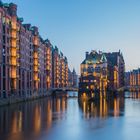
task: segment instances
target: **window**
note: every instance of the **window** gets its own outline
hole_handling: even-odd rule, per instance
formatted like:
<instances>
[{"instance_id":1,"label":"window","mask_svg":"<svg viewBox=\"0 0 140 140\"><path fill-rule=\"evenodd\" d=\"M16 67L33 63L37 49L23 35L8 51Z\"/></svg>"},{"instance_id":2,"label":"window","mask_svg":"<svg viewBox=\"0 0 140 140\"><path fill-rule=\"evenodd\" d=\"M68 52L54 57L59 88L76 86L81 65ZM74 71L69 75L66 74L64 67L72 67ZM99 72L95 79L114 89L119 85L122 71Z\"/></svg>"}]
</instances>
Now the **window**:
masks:
<instances>
[{"instance_id":1,"label":"window","mask_svg":"<svg viewBox=\"0 0 140 140\"><path fill-rule=\"evenodd\" d=\"M7 89L6 88L6 86L5 81L6 81L4 77L3 79L3 90Z\"/></svg>"},{"instance_id":2,"label":"window","mask_svg":"<svg viewBox=\"0 0 140 140\"><path fill-rule=\"evenodd\" d=\"M100 67L96 67L95 70L97 73L100 73L101 70Z\"/></svg>"},{"instance_id":3,"label":"window","mask_svg":"<svg viewBox=\"0 0 140 140\"><path fill-rule=\"evenodd\" d=\"M3 42L5 45L6 41L5 36L3 36Z\"/></svg>"},{"instance_id":4,"label":"window","mask_svg":"<svg viewBox=\"0 0 140 140\"><path fill-rule=\"evenodd\" d=\"M94 68L91 66L89 66L87 71L89 72L87 73L93 73L94 72Z\"/></svg>"},{"instance_id":5,"label":"window","mask_svg":"<svg viewBox=\"0 0 140 140\"><path fill-rule=\"evenodd\" d=\"M5 17L2 18L3 23L5 23Z\"/></svg>"},{"instance_id":6,"label":"window","mask_svg":"<svg viewBox=\"0 0 140 140\"><path fill-rule=\"evenodd\" d=\"M4 64L3 66L3 77L7 76L6 75L6 69Z\"/></svg>"}]
</instances>

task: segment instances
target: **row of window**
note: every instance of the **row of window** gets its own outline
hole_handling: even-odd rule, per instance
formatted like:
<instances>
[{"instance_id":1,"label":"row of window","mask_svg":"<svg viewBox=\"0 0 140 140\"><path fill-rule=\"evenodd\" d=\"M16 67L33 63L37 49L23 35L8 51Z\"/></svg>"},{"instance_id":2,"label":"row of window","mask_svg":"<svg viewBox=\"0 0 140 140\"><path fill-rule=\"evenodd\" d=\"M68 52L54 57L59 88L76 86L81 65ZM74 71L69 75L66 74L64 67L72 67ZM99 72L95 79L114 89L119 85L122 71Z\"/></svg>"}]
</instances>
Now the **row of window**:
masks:
<instances>
[{"instance_id":1,"label":"row of window","mask_svg":"<svg viewBox=\"0 0 140 140\"><path fill-rule=\"evenodd\" d=\"M82 69L83 72L93 73L94 72L98 73L102 72L106 70L105 68L95 67L97 68L89 67L87 69L85 68Z\"/></svg>"}]
</instances>

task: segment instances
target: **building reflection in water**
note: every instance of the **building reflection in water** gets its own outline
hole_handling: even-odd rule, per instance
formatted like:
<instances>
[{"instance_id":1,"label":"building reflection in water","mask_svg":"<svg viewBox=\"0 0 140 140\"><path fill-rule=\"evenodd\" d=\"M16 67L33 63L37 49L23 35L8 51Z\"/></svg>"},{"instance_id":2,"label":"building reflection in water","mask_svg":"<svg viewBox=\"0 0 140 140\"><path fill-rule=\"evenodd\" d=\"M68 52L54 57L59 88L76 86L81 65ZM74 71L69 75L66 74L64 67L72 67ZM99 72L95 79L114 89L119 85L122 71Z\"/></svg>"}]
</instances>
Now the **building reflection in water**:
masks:
<instances>
[{"instance_id":1,"label":"building reflection in water","mask_svg":"<svg viewBox=\"0 0 140 140\"><path fill-rule=\"evenodd\" d=\"M58 121L60 121L62 118L62 113L66 110L67 106L67 99L65 98L58 98L54 99L48 98L44 98L46 99L37 100L32 102L22 103L17 105L13 105L5 107L0 108L0 139L15 140L19 140L23 139L22 134L23 134L23 132L25 137L25 133L30 134L31 134L37 138L40 134L42 129L47 131L47 132L51 131L52 122L54 119ZM57 117L55 117L55 113L57 113Z\"/></svg>"},{"instance_id":2,"label":"building reflection in water","mask_svg":"<svg viewBox=\"0 0 140 140\"><path fill-rule=\"evenodd\" d=\"M84 117L88 119L89 118L93 117L93 118L97 117L104 118L111 116L116 117L123 115L124 109L124 98L116 98L108 100L104 98L100 98L100 100L94 102L90 102L83 100L85 101L79 101L79 105L82 110Z\"/></svg>"},{"instance_id":3,"label":"building reflection in water","mask_svg":"<svg viewBox=\"0 0 140 140\"><path fill-rule=\"evenodd\" d=\"M13 112L12 114L12 118L11 122L12 120L11 125L11 133L14 133L21 132L22 128L22 112L20 111L16 112Z\"/></svg>"},{"instance_id":4,"label":"building reflection in water","mask_svg":"<svg viewBox=\"0 0 140 140\"><path fill-rule=\"evenodd\" d=\"M48 132L51 127L52 121L52 101L50 100L48 100L48 104L46 104L46 109L47 109L46 113L45 117L46 115L46 129Z\"/></svg>"},{"instance_id":5,"label":"building reflection in water","mask_svg":"<svg viewBox=\"0 0 140 140\"><path fill-rule=\"evenodd\" d=\"M41 109L40 105L37 104L34 109L34 116L33 114L34 118L33 116L34 123L33 121L34 125L34 127L33 125L34 129L34 131L37 135L40 131L41 127Z\"/></svg>"}]
</instances>

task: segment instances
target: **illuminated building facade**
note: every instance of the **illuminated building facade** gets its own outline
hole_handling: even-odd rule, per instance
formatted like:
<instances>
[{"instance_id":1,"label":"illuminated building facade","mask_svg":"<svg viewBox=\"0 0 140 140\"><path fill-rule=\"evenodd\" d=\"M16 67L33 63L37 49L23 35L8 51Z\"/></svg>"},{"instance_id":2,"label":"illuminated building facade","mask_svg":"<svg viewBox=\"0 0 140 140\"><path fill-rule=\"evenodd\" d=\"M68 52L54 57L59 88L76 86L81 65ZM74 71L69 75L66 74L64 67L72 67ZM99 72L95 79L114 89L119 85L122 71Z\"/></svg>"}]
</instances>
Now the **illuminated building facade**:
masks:
<instances>
[{"instance_id":1,"label":"illuminated building facade","mask_svg":"<svg viewBox=\"0 0 140 140\"><path fill-rule=\"evenodd\" d=\"M33 52L33 48L32 35L32 31L30 30L31 26L30 24L26 24L22 25L22 23L18 22L20 23L19 40L20 40L19 43L19 47L20 45L19 50L19 88L20 90L18 91L19 95L24 97L28 95L28 96L32 94L33 82L32 83L33 79L33 54L32 56Z\"/></svg>"},{"instance_id":2,"label":"illuminated building facade","mask_svg":"<svg viewBox=\"0 0 140 140\"><path fill-rule=\"evenodd\" d=\"M17 16L17 7L16 5L12 3L8 4L3 4L1 1L0 4L0 38L1 62L0 70L1 72L0 76L1 80L0 85L1 93L1 97L6 97L10 96L10 93L14 93L17 91L18 91L19 70L19 28Z\"/></svg>"},{"instance_id":3,"label":"illuminated building facade","mask_svg":"<svg viewBox=\"0 0 140 140\"><path fill-rule=\"evenodd\" d=\"M38 91L39 87L39 80L40 82L39 75L39 37L38 28L36 27L32 27L33 39L33 88L34 92Z\"/></svg>"},{"instance_id":4,"label":"illuminated building facade","mask_svg":"<svg viewBox=\"0 0 140 140\"><path fill-rule=\"evenodd\" d=\"M79 85L79 89L80 93L89 93L88 96L92 96L92 93L95 91L100 91L100 95L105 94L103 93L101 94L101 91L113 91L113 92L120 88L124 87L125 85L124 79L125 75L125 64L122 53L120 52L104 53L100 51L99 52L95 51L91 51L90 53L86 52L86 58L81 64L81 75ZM93 93L93 97L95 96Z\"/></svg>"},{"instance_id":5,"label":"illuminated building facade","mask_svg":"<svg viewBox=\"0 0 140 140\"><path fill-rule=\"evenodd\" d=\"M61 87L65 87L65 62L64 57L62 52L60 52L60 85Z\"/></svg>"},{"instance_id":6,"label":"illuminated building facade","mask_svg":"<svg viewBox=\"0 0 140 140\"><path fill-rule=\"evenodd\" d=\"M107 88L107 80L108 82L107 75L107 60L105 54L101 52L98 53L97 51L91 51L90 53L86 52L86 56L85 60L81 63L80 68L81 66L81 74L79 84L79 96L85 96L85 93L89 98L93 97L92 98L96 96L96 97L99 96L101 91L105 91ZM98 94L97 92L98 90Z\"/></svg>"},{"instance_id":7,"label":"illuminated building facade","mask_svg":"<svg viewBox=\"0 0 140 140\"><path fill-rule=\"evenodd\" d=\"M0 98L17 97L29 97L33 95L42 95L47 91L53 88L60 88L67 87L68 83L68 65L67 58L61 55L58 51L57 47L54 48L48 39L43 40L38 31L38 27L34 26L31 26L31 24L23 24L23 18L19 18L17 15L17 5L12 3L9 4L0 2Z\"/></svg>"},{"instance_id":8,"label":"illuminated building facade","mask_svg":"<svg viewBox=\"0 0 140 140\"><path fill-rule=\"evenodd\" d=\"M60 52L60 87L64 87L62 88L67 87L68 87L68 65L67 58L63 56L63 54L64 53Z\"/></svg>"},{"instance_id":9,"label":"illuminated building facade","mask_svg":"<svg viewBox=\"0 0 140 140\"><path fill-rule=\"evenodd\" d=\"M45 52L46 50L46 80L47 90L51 89L52 85L52 45L48 39L46 41L45 39L46 48Z\"/></svg>"},{"instance_id":10,"label":"illuminated building facade","mask_svg":"<svg viewBox=\"0 0 140 140\"><path fill-rule=\"evenodd\" d=\"M125 73L125 85L128 86L133 87L131 88L135 87L133 88L138 87L140 86L140 69L139 68L134 70L133 70Z\"/></svg>"},{"instance_id":11,"label":"illuminated building facade","mask_svg":"<svg viewBox=\"0 0 140 140\"><path fill-rule=\"evenodd\" d=\"M53 48L52 53L52 87L55 88L59 88L60 86L60 57L58 48L55 46L55 48Z\"/></svg>"},{"instance_id":12,"label":"illuminated building facade","mask_svg":"<svg viewBox=\"0 0 140 140\"><path fill-rule=\"evenodd\" d=\"M46 45L43 39L40 37L39 42L39 74L38 72L39 76L38 75L39 79L39 94L43 94L45 92L47 84L46 86L46 55L47 57L46 52Z\"/></svg>"},{"instance_id":13,"label":"illuminated building facade","mask_svg":"<svg viewBox=\"0 0 140 140\"><path fill-rule=\"evenodd\" d=\"M67 59L63 54L61 51L59 54L59 51L57 47L56 46L52 48L52 87L55 88L63 88L68 86L68 63Z\"/></svg>"},{"instance_id":14,"label":"illuminated building facade","mask_svg":"<svg viewBox=\"0 0 140 140\"><path fill-rule=\"evenodd\" d=\"M68 87L68 62L67 57L64 57L64 87Z\"/></svg>"}]
</instances>

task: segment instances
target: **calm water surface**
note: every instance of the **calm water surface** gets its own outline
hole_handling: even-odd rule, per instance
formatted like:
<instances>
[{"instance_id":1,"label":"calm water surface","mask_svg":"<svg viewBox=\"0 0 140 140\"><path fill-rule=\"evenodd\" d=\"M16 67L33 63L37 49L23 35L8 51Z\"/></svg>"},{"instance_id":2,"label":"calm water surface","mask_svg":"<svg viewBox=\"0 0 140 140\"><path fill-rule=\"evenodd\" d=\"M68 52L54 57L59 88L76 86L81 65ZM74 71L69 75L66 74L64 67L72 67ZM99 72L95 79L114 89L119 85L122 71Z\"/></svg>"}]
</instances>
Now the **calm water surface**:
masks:
<instances>
[{"instance_id":1,"label":"calm water surface","mask_svg":"<svg viewBox=\"0 0 140 140\"><path fill-rule=\"evenodd\" d=\"M0 107L0 140L140 140L140 101L139 97L140 97L138 93L131 94L132 98L126 99L120 99L118 98L111 101L102 100L96 103L87 103L85 102L79 103L77 99L73 98L65 99L67 98L59 98L55 99L47 98L25 103L18 104L7 107Z\"/></svg>"}]
</instances>

